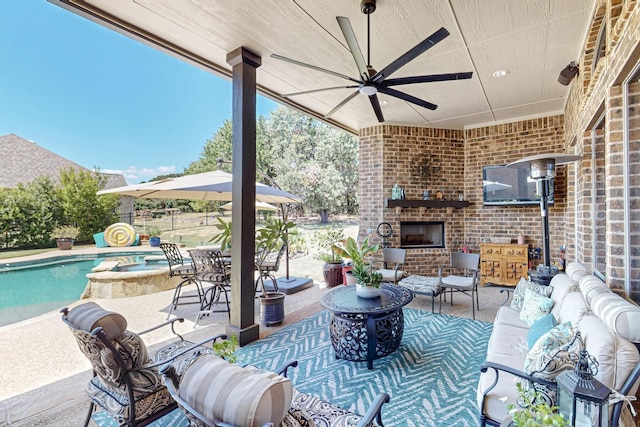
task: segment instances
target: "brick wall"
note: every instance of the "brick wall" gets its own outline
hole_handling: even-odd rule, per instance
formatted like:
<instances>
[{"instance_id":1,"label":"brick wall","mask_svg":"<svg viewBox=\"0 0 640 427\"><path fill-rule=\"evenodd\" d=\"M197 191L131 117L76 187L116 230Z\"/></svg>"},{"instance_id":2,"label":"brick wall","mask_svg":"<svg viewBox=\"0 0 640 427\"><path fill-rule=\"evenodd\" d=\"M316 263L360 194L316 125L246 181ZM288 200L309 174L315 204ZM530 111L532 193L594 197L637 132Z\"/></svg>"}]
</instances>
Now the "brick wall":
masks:
<instances>
[{"instance_id":1,"label":"brick wall","mask_svg":"<svg viewBox=\"0 0 640 427\"><path fill-rule=\"evenodd\" d=\"M464 210L449 208L407 208L397 209L384 207L384 198L391 198L391 190L396 183L405 189L406 199L422 199L424 190L441 191L446 199L457 200L459 195L464 195L465 188L463 131L386 125L381 125L360 130L360 238L373 231L372 241L381 242L375 231L380 222L389 222L395 232L390 240L391 246L398 247L400 243L399 230L401 221L445 221L445 249L431 249L417 248L407 250L406 269L413 274L436 274L438 266L448 262L448 253L461 247L464 242ZM420 171L428 172L427 176Z\"/></svg>"},{"instance_id":2,"label":"brick wall","mask_svg":"<svg viewBox=\"0 0 640 427\"><path fill-rule=\"evenodd\" d=\"M467 197L471 204L465 211L465 238L474 250L478 249L480 243L490 241L491 237L510 237L515 240L519 234L523 234L530 247L542 247L542 232L540 206L484 206L482 188L482 166L503 165L534 154L564 152L564 123L563 116L548 117L488 127L465 130L465 186ZM550 252L552 261L558 261L560 256L559 247L568 243L565 234L567 183L566 166L558 166L556 170L554 205L549 207Z\"/></svg>"},{"instance_id":3,"label":"brick wall","mask_svg":"<svg viewBox=\"0 0 640 427\"><path fill-rule=\"evenodd\" d=\"M478 251L480 243L494 237L516 237L523 233L532 247L542 247L540 210L538 206L483 206L482 189L482 166L505 164L533 154L548 152L564 152L563 116L554 116L463 131L382 125L362 130L360 134L360 238L374 231L373 240L380 241L374 230L381 221L390 223L395 231L390 241L392 246L399 247L399 227L401 221L445 221L445 249L419 248L409 249L407 253L407 270L413 274L435 275L438 266L448 263L448 254L459 249L465 243L470 245L473 251ZM446 199L456 201L461 194L471 205L464 209L443 208L384 208L384 199L390 197L395 182L404 188L407 199L422 199L424 190L441 191ZM567 243L564 232L566 183L566 167L558 167L555 188L556 203L549 211L551 253L553 259L559 260L559 246ZM417 167L427 165L431 174L428 178L420 176Z\"/></svg>"},{"instance_id":4,"label":"brick wall","mask_svg":"<svg viewBox=\"0 0 640 427\"><path fill-rule=\"evenodd\" d=\"M527 243L535 247L542 246L539 207L499 207L482 205L482 166L504 164L529 155L545 152L575 153L584 156L579 162L557 168L554 206L549 209L551 260L558 260L560 244L566 245L568 262L577 260L592 268L596 259L606 260L606 279L609 286L640 300L640 161L640 83L631 83L628 97L629 109L624 111L623 83L640 61L640 8L637 0L598 0L586 42L578 61L580 72L572 83L564 115L542 118L461 131L381 125L361 130L360 173L360 236L365 235L383 221L391 223L397 233L400 221L446 221L446 249L410 249L408 255L408 271L434 275L436 265L446 263L448 252L456 250L465 242L477 251L479 243L492 237L525 235ZM406 208L399 210L384 208L384 198L390 197L391 189L396 182L405 188L407 199L420 199L425 189L443 191L445 198L454 199L461 193L471 206L463 209L442 209ZM429 179L415 178L415 160L427 159L433 173ZM592 132L602 116L601 136L603 156L594 156ZM602 28L605 28L606 49L595 65L596 45ZM593 242L602 234L593 225L606 219L605 242L598 244L594 254ZM399 246L398 234L392 240L392 245ZM626 142L625 127L628 123L629 137ZM624 225L628 214L629 226ZM600 198L595 206L591 201Z\"/></svg>"}]
</instances>

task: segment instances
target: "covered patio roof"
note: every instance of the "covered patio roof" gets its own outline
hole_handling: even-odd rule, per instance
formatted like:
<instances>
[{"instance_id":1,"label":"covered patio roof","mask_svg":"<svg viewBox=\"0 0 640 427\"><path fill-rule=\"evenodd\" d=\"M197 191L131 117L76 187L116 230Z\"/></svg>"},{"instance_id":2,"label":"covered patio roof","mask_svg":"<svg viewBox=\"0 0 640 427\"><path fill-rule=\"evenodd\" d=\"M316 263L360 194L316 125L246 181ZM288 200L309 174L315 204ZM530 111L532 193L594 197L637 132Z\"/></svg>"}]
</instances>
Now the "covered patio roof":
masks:
<instances>
[{"instance_id":1,"label":"covered patio roof","mask_svg":"<svg viewBox=\"0 0 640 427\"><path fill-rule=\"evenodd\" d=\"M464 129L562 113L569 88L558 83L559 72L572 61L577 60L583 48L596 0L432 0L405 0L401 2L378 0L376 12L371 15L370 63L378 71L443 26L451 35L394 73L393 77L464 72L474 72L470 80L423 83L396 88L439 106L433 111L387 95L378 94L386 123L425 127ZM339 89L289 97L282 96L290 93L353 84L337 76L275 59L270 55L277 54L356 78L358 71L336 18L341 15L349 18L363 55L367 58L367 17L362 13L359 0L259 0L110 0L48 0L86 17L228 79L232 75L226 54L242 46L263 58L257 73L258 92L321 119L355 89ZM360 94L325 121L353 133L378 123L367 96ZM508 72L498 79L492 75L500 69Z\"/></svg>"}]
</instances>

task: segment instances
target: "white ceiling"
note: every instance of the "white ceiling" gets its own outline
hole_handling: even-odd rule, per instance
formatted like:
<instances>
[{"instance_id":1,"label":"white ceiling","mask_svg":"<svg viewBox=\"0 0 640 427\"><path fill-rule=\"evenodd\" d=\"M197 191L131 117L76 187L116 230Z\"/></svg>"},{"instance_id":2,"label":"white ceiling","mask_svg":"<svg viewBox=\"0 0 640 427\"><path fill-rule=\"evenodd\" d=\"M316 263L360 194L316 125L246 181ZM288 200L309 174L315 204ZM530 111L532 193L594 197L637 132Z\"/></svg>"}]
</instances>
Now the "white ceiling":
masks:
<instances>
[{"instance_id":1,"label":"white ceiling","mask_svg":"<svg viewBox=\"0 0 640 427\"><path fill-rule=\"evenodd\" d=\"M445 27L451 35L393 74L392 78L409 76L473 71L473 77L467 80L414 84L395 88L439 106L433 111L378 93L386 123L456 129L470 128L563 112L569 87L557 83L558 74L570 61L579 60L596 0L377 0L377 10L371 16L371 66L380 70L441 27ZM335 16L348 16L366 61L367 53L367 18L360 10L360 0L48 0L83 14L76 6L90 11L92 18L104 25L116 24L120 31L182 56L225 77L231 74L226 59L227 53L243 46L262 57L262 64L256 72L260 91L269 97L322 117L356 89L340 89L284 98L282 94L352 84L338 77L271 58L274 53L356 78L358 73ZM331 117L328 121L352 132L378 123L366 95L359 94ZM501 69L509 70L509 75L498 80L491 73Z\"/></svg>"}]
</instances>

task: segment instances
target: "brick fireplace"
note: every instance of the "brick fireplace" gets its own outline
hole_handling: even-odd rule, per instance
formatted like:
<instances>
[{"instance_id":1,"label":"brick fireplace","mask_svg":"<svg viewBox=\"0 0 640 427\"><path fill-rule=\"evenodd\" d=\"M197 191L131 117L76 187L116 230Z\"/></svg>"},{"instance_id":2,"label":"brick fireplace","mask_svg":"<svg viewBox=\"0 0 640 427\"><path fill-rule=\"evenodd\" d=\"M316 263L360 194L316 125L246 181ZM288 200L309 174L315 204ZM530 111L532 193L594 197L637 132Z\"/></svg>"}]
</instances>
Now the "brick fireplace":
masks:
<instances>
[{"instance_id":1,"label":"brick fireplace","mask_svg":"<svg viewBox=\"0 0 640 427\"><path fill-rule=\"evenodd\" d=\"M445 223L442 221L433 222L427 221L404 221L400 223L400 248L445 248Z\"/></svg>"},{"instance_id":2,"label":"brick fireplace","mask_svg":"<svg viewBox=\"0 0 640 427\"><path fill-rule=\"evenodd\" d=\"M513 237L523 233L531 246L541 246L540 214L537 206L515 207L484 206L482 200L482 166L505 164L528 155L545 152L563 152L563 116L553 116L507 124L464 130L421 128L382 124L360 130L360 181L359 188L360 210L360 239L371 229L371 239L375 242L382 241L374 231L381 222L390 223L394 231L389 241L391 247L405 246L401 240L401 223L420 222L427 223L442 222L444 230L443 244L436 247L421 245L407 247L406 270L411 274L436 275L438 266L449 264L449 253L458 250L466 243L474 253L478 251L480 243L489 241L491 237ZM559 246L567 243L562 233L564 212L566 208L566 171L560 167L556 181L556 202L549 212L552 257L556 256ZM396 183L405 190L406 201L385 202L391 198L392 188ZM423 202L425 190L430 190L431 199L439 190L443 200ZM459 202L460 195L465 202Z\"/></svg>"}]
</instances>

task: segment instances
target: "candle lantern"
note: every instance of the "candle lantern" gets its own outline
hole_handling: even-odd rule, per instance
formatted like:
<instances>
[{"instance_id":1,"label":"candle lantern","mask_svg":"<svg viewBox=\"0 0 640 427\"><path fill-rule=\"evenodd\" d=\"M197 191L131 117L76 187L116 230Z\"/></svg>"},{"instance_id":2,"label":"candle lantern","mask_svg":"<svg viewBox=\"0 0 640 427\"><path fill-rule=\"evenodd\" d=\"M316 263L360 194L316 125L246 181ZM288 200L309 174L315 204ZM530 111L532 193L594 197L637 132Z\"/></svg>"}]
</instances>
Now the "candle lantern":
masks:
<instances>
[{"instance_id":1,"label":"candle lantern","mask_svg":"<svg viewBox=\"0 0 640 427\"><path fill-rule=\"evenodd\" d=\"M608 401L611 390L592 377L597 373L597 362L594 357L590 356L586 350L581 350L579 361L572 370L566 371L556 377L558 396L559 413L574 427L605 427L609 425L609 408Z\"/></svg>"}]
</instances>

